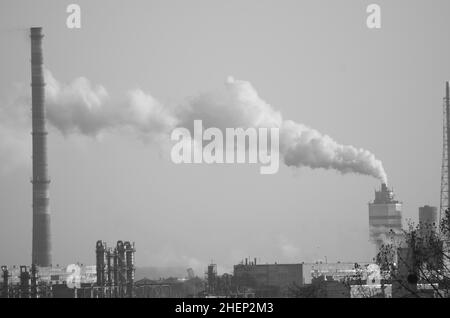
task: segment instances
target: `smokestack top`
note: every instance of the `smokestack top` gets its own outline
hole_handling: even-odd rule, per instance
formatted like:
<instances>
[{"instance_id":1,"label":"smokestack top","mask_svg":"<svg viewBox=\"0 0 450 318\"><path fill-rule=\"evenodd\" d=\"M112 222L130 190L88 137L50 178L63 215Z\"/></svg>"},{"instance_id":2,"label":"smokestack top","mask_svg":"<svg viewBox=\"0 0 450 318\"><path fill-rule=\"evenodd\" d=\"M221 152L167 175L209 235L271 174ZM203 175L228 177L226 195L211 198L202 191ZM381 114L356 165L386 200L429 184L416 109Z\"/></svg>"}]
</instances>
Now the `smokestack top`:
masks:
<instances>
[{"instance_id":1,"label":"smokestack top","mask_svg":"<svg viewBox=\"0 0 450 318\"><path fill-rule=\"evenodd\" d=\"M30 37L43 37L42 31L42 27L31 27L30 30Z\"/></svg>"},{"instance_id":2,"label":"smokestack top","mask_svg":"<svg viewBox=\"0 0 450 318\"><path fill-rule=\"evenodd\" d=\"M394 195L393 189L389 189L386 183L382 183L381 185L381 189L379 191L375 191L375 200L372 202L375 204L384 204L395 203L399 203L399 201L395 200Z\"/></svg>"}]
</instances>

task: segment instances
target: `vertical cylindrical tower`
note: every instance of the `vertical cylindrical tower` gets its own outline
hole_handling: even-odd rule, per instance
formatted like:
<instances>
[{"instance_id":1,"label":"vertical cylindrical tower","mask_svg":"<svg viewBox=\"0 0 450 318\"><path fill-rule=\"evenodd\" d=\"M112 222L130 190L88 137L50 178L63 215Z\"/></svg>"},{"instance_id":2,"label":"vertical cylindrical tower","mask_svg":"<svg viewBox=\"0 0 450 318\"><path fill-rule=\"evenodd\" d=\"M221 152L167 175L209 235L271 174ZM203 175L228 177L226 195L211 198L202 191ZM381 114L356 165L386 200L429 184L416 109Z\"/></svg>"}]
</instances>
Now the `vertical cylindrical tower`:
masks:
<instances>
[{"instance_id":1,"label":"vertical cylindrical tower","mask_svg":"<svg viewBox=\"0 0 450 318\"><path fill-rule=\"evenodd\" d=\"M118 241L116 246L118 259L118 268L119 294L122 299L124 291L124 290L126 283L126 264L125 251L125 247L123 241Z\"/></svg>"},{"instance_id":2,"label":"vertical cylindrical tower","mask_svg":"<svg viewBox=\"0 0 450 318\"><path fill-rule=\"evenodd\" d=\"M8 298L9 296L9 273L8 268L7 266L3 266L1 267L2 273L2 282L3 280L2 289L3 287L2 296L4 298Z\"/></svg>"},{"instance_id":3,"label":"vertical cylindrical tower","mask_svg":"<svg viewBox=\"0 0 450 318\"><path fill-rule=\"evenodd\" d=\"M112 268L112 264L111 261L113 256L112 253L112 249L110 248L109 247L106 251L106 262L107 260L106 269L108 286L109 288L109 292L111 292L110 288L113 286Z\"/></svg>"},{"instance_id":4,"label":"vertical cylindrical tower","mask_svg":"<svg viewBox=\"0 0 450 318\"><path fill-rule=\"evenodd\" d=\"M449 207L450 191L450 169L449 165L450 153L450 83L447 81L445 84L445 88L444 107L443 112L444 116L443 121L443 151L442 160L441 183L440 210L439 223L445 217L446 211Z\"/></svg>"},{"instance_id":5,"label":"vertical cylindrical tower","mask_svg":"<svg viewBox=\"0 0 450 318\"><path fill-rule=\"evenodd\" d=\"M446 190L447 190L446 196L447 198L446 207L449 208L450 206L450 167L449 163L450 159L450 82L446 80L446 85L445 102L446 124L446 128L445 126L446 132L446 157L447 177L447 186ZM441 210L440 220L444 217L442 209Z\"/></svg>"},{"instance_id":6,"label":"vertical cylindrical tower","mask_svg":"<svg viewBox=\"0 0 450 318\"><path fill-rule=\"evenodd\" d=\"M133 296L134 275L135 271L134 260L134 252L135 254L134 243L133 244L133 245L129 242L127 240L124 244L125 248L126 266L126 293L128 297L132 298Z\"/></svg>"},{"instance_id":7,"label":"vertical cylindrical tower","mask_svg":"<svg viewBox=\"0 0 450 318\"><path fill-rule=\"evenodd\" d=\"M436 232L439 225L437 207L434 207L426 205L419 208L419 233L423 239L431 239L432 235Z\"/></svg>"},{"instance_id":8,"label":"vertical cylindrical tower","mask_svg":"<svg viewBox=\"0 0 450 318\"><path fill-rule=\"evenodd\" d=\"M28 271L27 266L20 266L20 298L29 298L30 294L30 275Z\"/></svg>"},{"instance_id":9,"label":"vertical cylindrical tower","mask_svg":"<svg viewBox=\"0 0 450 318\"><path fill-rule=\"evenodd\" d=\"M38 296L38 288L37 283L38 285L38 270L36 265L32 263L31 268L31 298L37 298Z\"/></svg>"},{"instance_id":10,"label":"vertical cylindrical tower","mask_svg":"<svg viewBox=\"0 0 450 318\"><path fill-rule=\"evenodd\" d=\"M118 272L119 268L118 255L117 248L114 248L113 253L113 278L114 282L113 287L114 285L114 290L113 297L118 297L118 288L120 288Z\"/></svg>"},{"instance_id":11,"label":"vertical cylindrical tower","mask_svg":"<svg viewBox=\"0 0 450 318\"><path fill-rule=\"evenodd\" d=\"M39 27L30 29L31 46L32 104L32 163L33 206L32 263L44 267L52 264L51 253L50 214L49 207L49 185L50 181L47 172L47 147L46 142L47 134L45 122L45 86L43 70L42 37L43 39L42 28Z\"/></svg>"},{"instance_id":12,"label":"vertical cylindrical tower","mask_svg":"<svg viewBox=\"0 0 450 318\"><path fill-rule=\"evenodd\" d=\"M105 283L105 262L106 248L106 243L105 243L100 240L96 242L96 268L97 282L97 286L102 287L104 287Z\"/></svg>"},{"instance_id":13,"label":"vertical cylindrical tower","mask_svg":"<svg viewBox=\"0 0 450 318\"><path fill-rule=\"evenodd\" d=\"M426 205L422 207L419 207L419 223L422 224L426 225L430 225L436 228L438 224L438 220L437 207L434 207Z\"/></svg>"}]
</instances>

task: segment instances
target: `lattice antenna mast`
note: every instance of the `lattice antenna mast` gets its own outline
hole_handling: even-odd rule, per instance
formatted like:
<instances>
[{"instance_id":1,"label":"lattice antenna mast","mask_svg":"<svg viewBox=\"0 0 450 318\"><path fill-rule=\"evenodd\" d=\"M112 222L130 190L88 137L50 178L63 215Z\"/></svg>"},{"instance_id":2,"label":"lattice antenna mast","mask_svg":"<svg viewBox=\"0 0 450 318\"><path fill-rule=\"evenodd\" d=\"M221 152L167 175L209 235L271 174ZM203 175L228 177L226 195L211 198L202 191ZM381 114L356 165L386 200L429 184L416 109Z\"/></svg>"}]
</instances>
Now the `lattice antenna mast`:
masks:
<instances>
[{"instance_id":1,"label":"lattice antenna mast","mask_svg":"<svg viewBox=\"0 0 450 318\"><path fill-rule=\"evenodd\" d=\"M450 84L447 80L446 85L446 93L444 98L443 109L443 155L442 160L441 183L440 210L440 221L445 214L445 210L449 208L450 190L449 182L450 178L450 170L449 166L450 150L449 138L450 134Z\"/></svg>"}]
</instances>

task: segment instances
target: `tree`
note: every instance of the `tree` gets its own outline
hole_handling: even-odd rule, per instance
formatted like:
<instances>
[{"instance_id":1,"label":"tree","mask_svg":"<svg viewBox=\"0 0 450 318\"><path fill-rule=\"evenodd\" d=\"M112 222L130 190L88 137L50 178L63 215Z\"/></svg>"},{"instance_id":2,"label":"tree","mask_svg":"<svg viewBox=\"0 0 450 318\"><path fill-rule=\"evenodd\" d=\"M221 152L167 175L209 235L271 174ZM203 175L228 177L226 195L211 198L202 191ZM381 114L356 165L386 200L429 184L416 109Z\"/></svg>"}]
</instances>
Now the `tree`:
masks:
<instances>
[{"instance_id":1,"label":"tree","mask_svg":"<svg viewBox=\"0 0 450 318\"><path fill-rule=\"evenodd\" d=\"M352 299L353 298L386 298L386 273L381 271L380 267L375 264L368 264L362 265L358 263L355 263L353 269L353 273L344 277L343 283L350 289Z\"/></svg>"},{"instance_id":2,"label":"tree","mask_svg":"<svg viewBox=\"0 0 450 318\"><path fill-rule=\"evenodd\" d=\"M450 241L450 210L446 210L439 226L435 224L416 224L410 223L407 229L402 231L400 239L391 232L391 239L381 246L380 250L376 257L376 262L380 267L382 273L386 273L388 279L392 284L392 289L393 297L438 297L440 298L449 297L450 279L450 255L449 251Z\"/></svg>"}]
</instances>

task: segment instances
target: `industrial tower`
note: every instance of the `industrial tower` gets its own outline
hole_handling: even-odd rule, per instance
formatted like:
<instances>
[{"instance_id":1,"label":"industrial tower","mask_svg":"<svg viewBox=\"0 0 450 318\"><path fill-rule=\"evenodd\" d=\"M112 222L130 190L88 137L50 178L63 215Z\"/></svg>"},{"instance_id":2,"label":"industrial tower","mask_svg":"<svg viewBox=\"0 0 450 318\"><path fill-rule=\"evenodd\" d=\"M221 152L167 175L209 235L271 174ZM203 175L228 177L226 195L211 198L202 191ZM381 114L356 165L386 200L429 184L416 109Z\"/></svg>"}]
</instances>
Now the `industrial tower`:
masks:
<instances>
[{"instance_id":1,"label":"industrial tower","mask_svg":"<svg viewBox=\"0 0 450 318\"><path fill-rule=\"evenodd\" d=\"M375 244L376 250L375 249L377 255L381 247L387 240L395 238L401 231L402 227L402 203L395 199L393 190L388 188L386 184L382 183L380 191L375 191L375 198L373 202L369 203L369 220L370 240Z\"/></svg>"},{"instance_id":2,"label":"industrial tower","mask_svg":"<svg viewBox=\"0 0 450 318\"><path fill-rule=\"evenodd\" d=\"M41 27L30 28L31 48L31 73L32 79L31 83L32 91L32 176L33 198L32 252L32 264L43 267L50 266L52 262L51 251L50 216L49 203L49 185L50 181L47 172L47 137L46 124L45 101L45 86L43 70L43 64L42 41L43 36Z\"/></svg>"},{"instance_id":3,"label":"industrial tower","mask_svg":"<svg viewBox=\"0 0 450 318\"><path fill-rule=\"evenodd\" d=\"M450 84L447 80L446 85L446 91L444 99L443 115L443 155L442 159L441 182L440 207L439 221L444 217L445 211L449 206L450 192L450 188L449 184L450 176L449 160L450 156L450 138L449 140L450 132Z\"/></svg>"}]
</instances>

